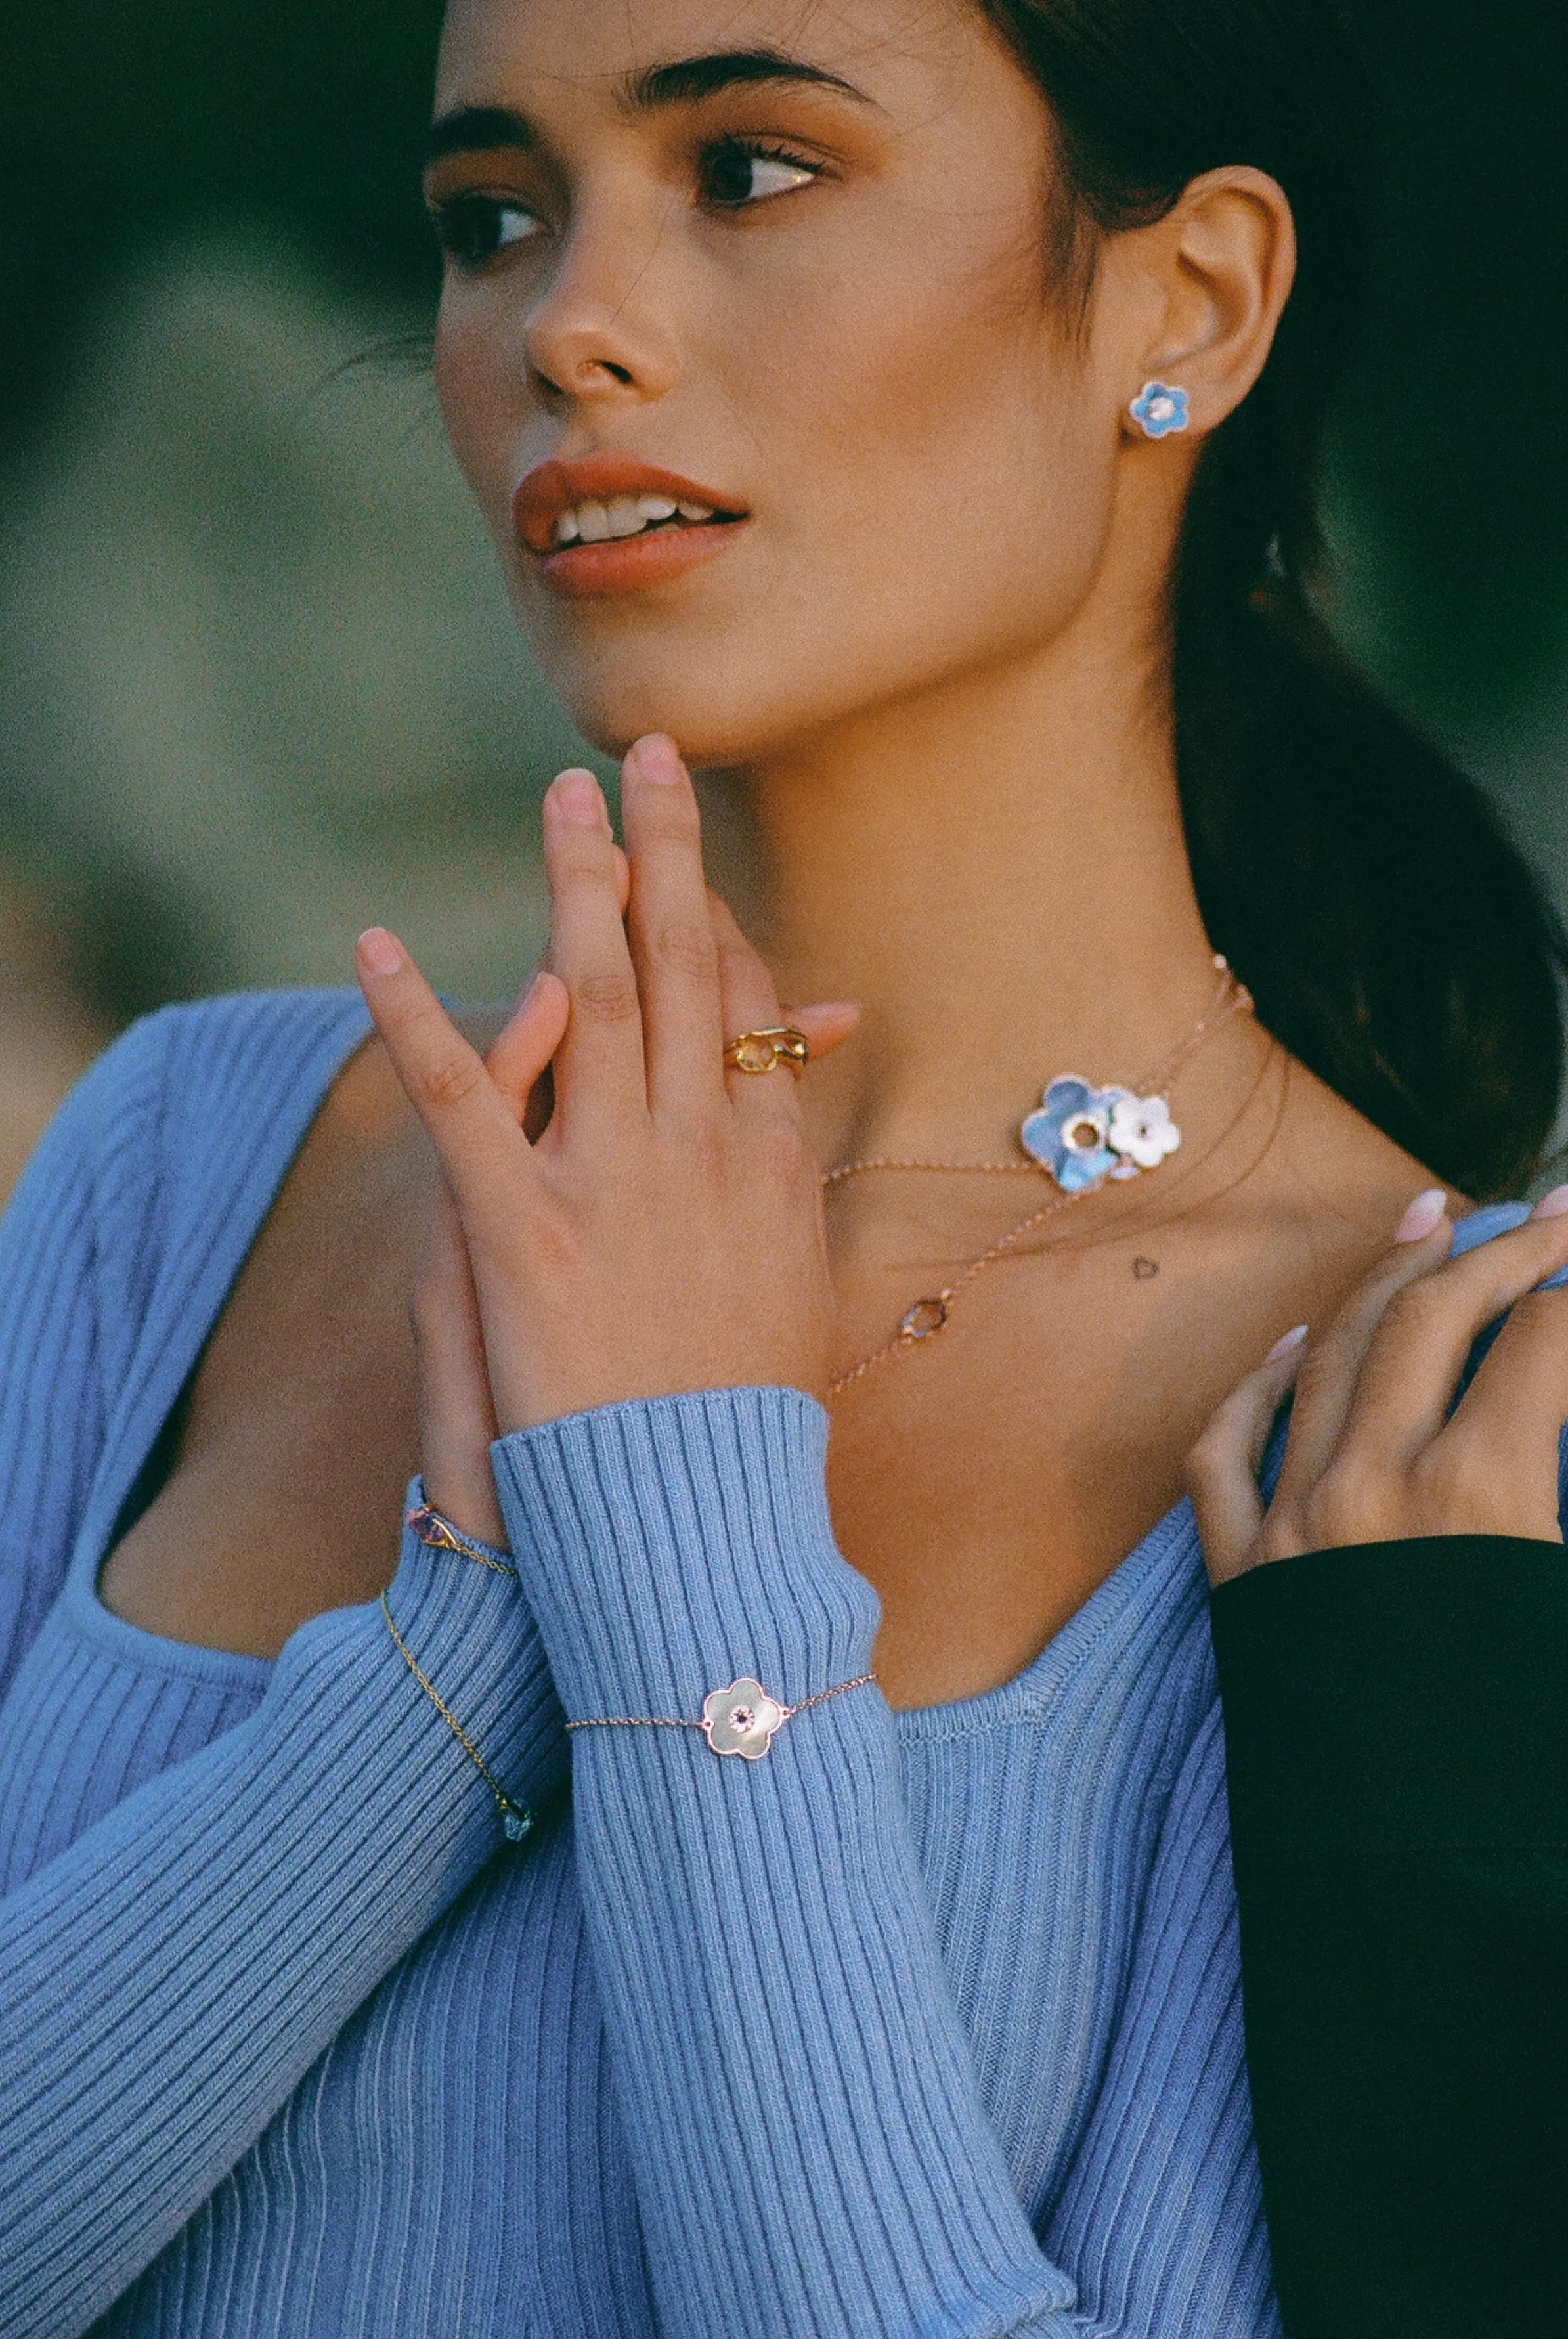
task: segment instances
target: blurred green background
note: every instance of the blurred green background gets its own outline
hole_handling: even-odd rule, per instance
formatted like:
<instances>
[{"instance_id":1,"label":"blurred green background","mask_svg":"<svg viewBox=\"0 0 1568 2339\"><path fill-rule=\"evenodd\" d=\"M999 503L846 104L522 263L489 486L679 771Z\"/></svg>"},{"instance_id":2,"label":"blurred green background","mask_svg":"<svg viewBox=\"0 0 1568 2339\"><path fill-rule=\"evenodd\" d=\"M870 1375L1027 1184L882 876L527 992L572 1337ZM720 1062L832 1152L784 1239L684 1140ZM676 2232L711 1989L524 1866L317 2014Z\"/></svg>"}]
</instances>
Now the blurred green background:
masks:
<instances>
[{"instance_id":1,"label":"blurred green background","mask_svg":"<svg viewBox=\"0 0 1568 2339\"><path fill-rule=\"evenodd\" d=\"M222 986L346 981L352 934L376 917L398 925L446 988L475 998L506 993L537 948L543 923L533 813L549 774L582 753L516 641L488 548L444 449L418 338L429 324L437 274L415 185L439 10L426 0L9 0L0 38L0 1191L64 1084L119 1023L155 1002ZM1372 324L1337 417L1329 497L1345 637L1400 701L1484 777L1568 907L1568 22L1556 0L1505 0L1441 15L1411 0L1351 0L1388 109L1392 163Z\"/></svg>"}]
</instances>

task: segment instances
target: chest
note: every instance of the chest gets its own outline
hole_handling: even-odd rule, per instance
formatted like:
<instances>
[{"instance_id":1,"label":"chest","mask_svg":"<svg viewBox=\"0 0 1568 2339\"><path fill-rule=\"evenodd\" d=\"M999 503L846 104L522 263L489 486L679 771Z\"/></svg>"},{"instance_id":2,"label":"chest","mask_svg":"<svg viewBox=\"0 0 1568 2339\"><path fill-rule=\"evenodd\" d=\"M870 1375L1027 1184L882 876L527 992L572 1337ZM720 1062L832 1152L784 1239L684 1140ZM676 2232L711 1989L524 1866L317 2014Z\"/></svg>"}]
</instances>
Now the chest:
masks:
<instances>
[{"instance_id":1,"label":"chest","mask_svg":"<svg viewBox=\"0 0 1568 2339\"><path fill-rule=\"evenodd\" d=\"M998 1686L1026 1666L1179 1495L1184 1453L1239 1370L1304 1307L1303 1281L1259 1269L1259 1246L1232 1234L1199 1239L1148 1234L1009 1261L973 1285L938 1338L881 1364L833 1400L829 1490L842 1546L883 1602L877 1670L895 1706L938 1704ZM401 1121L339 1115L319 1122L251 1253L166 1439L163 1484L107 1561L99 1588L107 1605L143 1628L207 1646L270 1656L309 1614L376 1595L391 1574L399 1497L419 1460L409 1289L434 1187L422 1140ZM892 1243L880 1258L841 1261L845 1348L875 1347L931 1268L915 1242ZM1333 1259L1307 1263L1319 1284L1336 1269Z\"/></svg>"},{"instance_id":2,"label":"chest","mask_svg":"<svg viewBox=\"0 0 1568 2339\"><path fill-rule=\"evenodd\" d=\"M209 1647L271 1657L301 1621L328 1608L376 1597L396 1561L400 1496L418 1463L415 1361L408 1298L434 1185L431 1161L390 1097L366 1100L341 1081L274 1200L145 1474L140 1512L104 1564L98 1588L106 1606L143 1629Z\"/></svg>"},{"instance_id":3,"label":"chest","mask_svg":"<svg viewBox=\"0 0 1568 2339\"><path fill-rule=\"evenodd\" d=\"M1070 1217L1071 1240L1021 1247L969 1282L941 1336L900 1352L854 1380L831 1401L830 1498L841 1547L882 1598L877 1671L894 1705L912 1708L973 1695L1015 1677L1180 1495L1184 1456L1215 1406L1292 1322L1320 1321L1366 1261L1369 1231L1355 1216L1303 1209L1256 1178L1245 1195L1205 1209L1128 1210L1125 1195L1091 1199ZM409 1288L435 1188L434 1162L384 1057L373 1046L350 1060L311 1125L221 1312L143 1487L146 1498L102 1571L101 1596L126 1620L175 1639L267 1657L311 1614L375 1596L391 1574L399 1498L419 1461ZM1017 1191L994 1196L995 1225L924 1184L847 1196L830 1223L840 1314L838 1370L883 1347L912 1301L961 1278L966 1261L1018 1216Z\"/></svg>"},{"instance_id":4,"label":"chest","mask_svg":"<svg viewBox=\"0 0 1568 2339\"><path fill-rule=\"evenodd\" d=\"M1285 1243L1248 1214L1231 1212L1175 1225L1118 1229L1004 1259L965 1286L939 1335L897 1349L844 1389L834 1406L829 1487L840 1546L878 1590L884 1611L877 1672L895 1706L928 1705L972 1695L1011 1679L1060 1630L1183 1493L1186 1456L1218 1404L1293 1321L1322 1321L1362 1264L1366 1241L1323 1226ZM939 1249L922 1256L922 1229L912 1218L903 1242L845 1262L840 1278L846 1318L868 1351L922 1289L940 1288L952 1269Z\"/></svg>"}]
</instances>

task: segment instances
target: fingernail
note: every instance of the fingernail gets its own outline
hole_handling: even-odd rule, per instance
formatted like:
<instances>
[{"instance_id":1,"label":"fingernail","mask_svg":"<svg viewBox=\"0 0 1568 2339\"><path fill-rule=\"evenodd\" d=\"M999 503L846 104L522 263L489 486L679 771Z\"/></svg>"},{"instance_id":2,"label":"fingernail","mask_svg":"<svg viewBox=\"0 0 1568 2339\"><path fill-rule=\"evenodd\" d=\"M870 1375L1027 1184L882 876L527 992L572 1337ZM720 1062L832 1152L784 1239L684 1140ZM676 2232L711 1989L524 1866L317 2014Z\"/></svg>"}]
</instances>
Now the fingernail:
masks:
<instances>
[{"instance_id":1,"label":"fingernail","mask_svg":"<svg viewBox=\"0 0 1568 2339\"><path fill-rule=\"evenodd\" d=\"M1283 1336L1269 1351L1265 1360L1265 1364L1271 1364L1283 1358L1297 1347L1307 1336L1308 1327L1305 1324L1297 1327Z\"/></svg>"},{"instance_id":2,"label":"fingernail","mask_svg":"<svg viewBox=\"0 0 1568 2339\"><path fill-rule=\"evenodd\" d=\"M684 775L680 758L674 742L666 735L649 735L636 741L632 751L639 775L655 784L672 785L679 782Z\"/></svg>"},{"instance_id":3,"label":"fingernail","mask_svg":"<svg viewBox=\"0 0 1568 2339\"><path fill-rule=\"evenodd\" d=\"M1410 1203L1394 1232L1393 1239L1397 1245L1420 1240L1434 1231L1445 1214L1446 1204L1445 1189L1432 1189L1418 1194Z\"/></svg>"},{"instance_id":4,"label":"fingernail","mask_svg":"<svg viewBox=\"0 0 1568 2339\"><path fill-rule=\"evenodd\" d=\"M607 815L602 792L595 775L586 769L570 769L558 775L552 784L548 794L554 808L560 817L571 824L587 826L607 826Z\"/></svg>"},{"instance_id":5,"label":"fingernail","mask_svg":"<svg viewBox=\"0 0 1568 2339\"><path fill-rule=\"evenodd\" d=\"M399 971L405 962L403 951L392 934L384 928L373 926L360 934L356 947L358 959L367 972L376 975L389 975Z\"/></svg>"},{"instance_id":6,"label":"fingernail","mask_svg":"<svg viewBox=\"0 0 1568 2339\"><path fill-rule=\"evenodd\" d=\"M1550 1219L1568 1213L1568 1184L1562 1184L1550 1190L1535 1206L1531 1215L1534 1219Z\"/></svg>"}]
</instances>

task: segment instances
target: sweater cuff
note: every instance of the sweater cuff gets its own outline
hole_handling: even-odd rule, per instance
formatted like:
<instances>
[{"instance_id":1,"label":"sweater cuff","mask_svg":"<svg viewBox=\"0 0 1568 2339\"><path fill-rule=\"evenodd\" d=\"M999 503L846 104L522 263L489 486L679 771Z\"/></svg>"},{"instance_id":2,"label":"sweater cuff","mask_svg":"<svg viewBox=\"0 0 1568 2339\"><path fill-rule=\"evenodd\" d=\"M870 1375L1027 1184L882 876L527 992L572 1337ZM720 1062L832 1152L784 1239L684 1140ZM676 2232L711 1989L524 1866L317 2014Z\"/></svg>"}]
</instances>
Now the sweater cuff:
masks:
<instances>
[{"instance_id":1,"label":"sweater cuff","mask_svg":"<svg viewBox=\"0 0 1568 2339\"><path fill-rule=\"evenodd\" d=\"M751 1387L616 1404L508 1436L491 1449L500 1505L527 1593L536 1610L562 1702L574 1721L615 1715L696 1721L709 1691L748 1674L787 1705L867 1673L880 1610L871 1588L843 1559L833 1544L824 1485L827 1418L815 1401L791 1388Z\"/></svg>"},{"instance_id":2,"label":"sweater cuff","mask_svg":"<svg viewBox=\"0 0 1568 2339\"><path fill-rule=\"evenodd\" d=\"M1223 1700L1230 1801L1238 1862L1313 1850L1335 1854L1568 1843L1568 1555L1560 1545L1518 1538L1474 1535L1406 1540L1309 1554L1258 1567L1215 1591L1210 1612Z\"/></svg>"}]
</instances>

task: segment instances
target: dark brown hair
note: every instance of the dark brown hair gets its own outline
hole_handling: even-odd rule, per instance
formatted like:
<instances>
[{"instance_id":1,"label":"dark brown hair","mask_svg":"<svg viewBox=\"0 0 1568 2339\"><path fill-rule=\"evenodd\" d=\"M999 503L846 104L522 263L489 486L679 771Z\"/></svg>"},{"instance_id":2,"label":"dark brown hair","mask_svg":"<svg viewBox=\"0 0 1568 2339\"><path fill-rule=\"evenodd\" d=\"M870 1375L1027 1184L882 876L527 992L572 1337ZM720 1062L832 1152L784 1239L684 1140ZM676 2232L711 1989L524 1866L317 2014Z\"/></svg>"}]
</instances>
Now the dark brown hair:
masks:
<instances>
[{"instance_id":1,"label":"dark brown hair","mask_svg":"<svg viewBox=\"0 0 1568 2339\"><path fill-rule=\"evenodd\" d=\"M1353 42L1327 0L981 0L987 14L1046 97L1056 123L1074 212L1091 231L1112 232L1159 219L1202 172L1244 163L1273 175L1292 202L1299 252L1297 285L1260 382L1205 449L1188 508L1175 582L1173 662L1178 760L1188 845L1208 932L1254 991L1262 1020L1297 1056L1366 1116L1446 1180L1478 1199L1517 1190L1538 1167L1555 1118L1562 1076L1561 985L1568 948L1535 881L1476 787L1376 695L1340 651L1318 612L1324 567L1315 485L1326 411L1363 308L1376 194L1376 121L1367 78Z\"/></svg>"}]
</instances>

